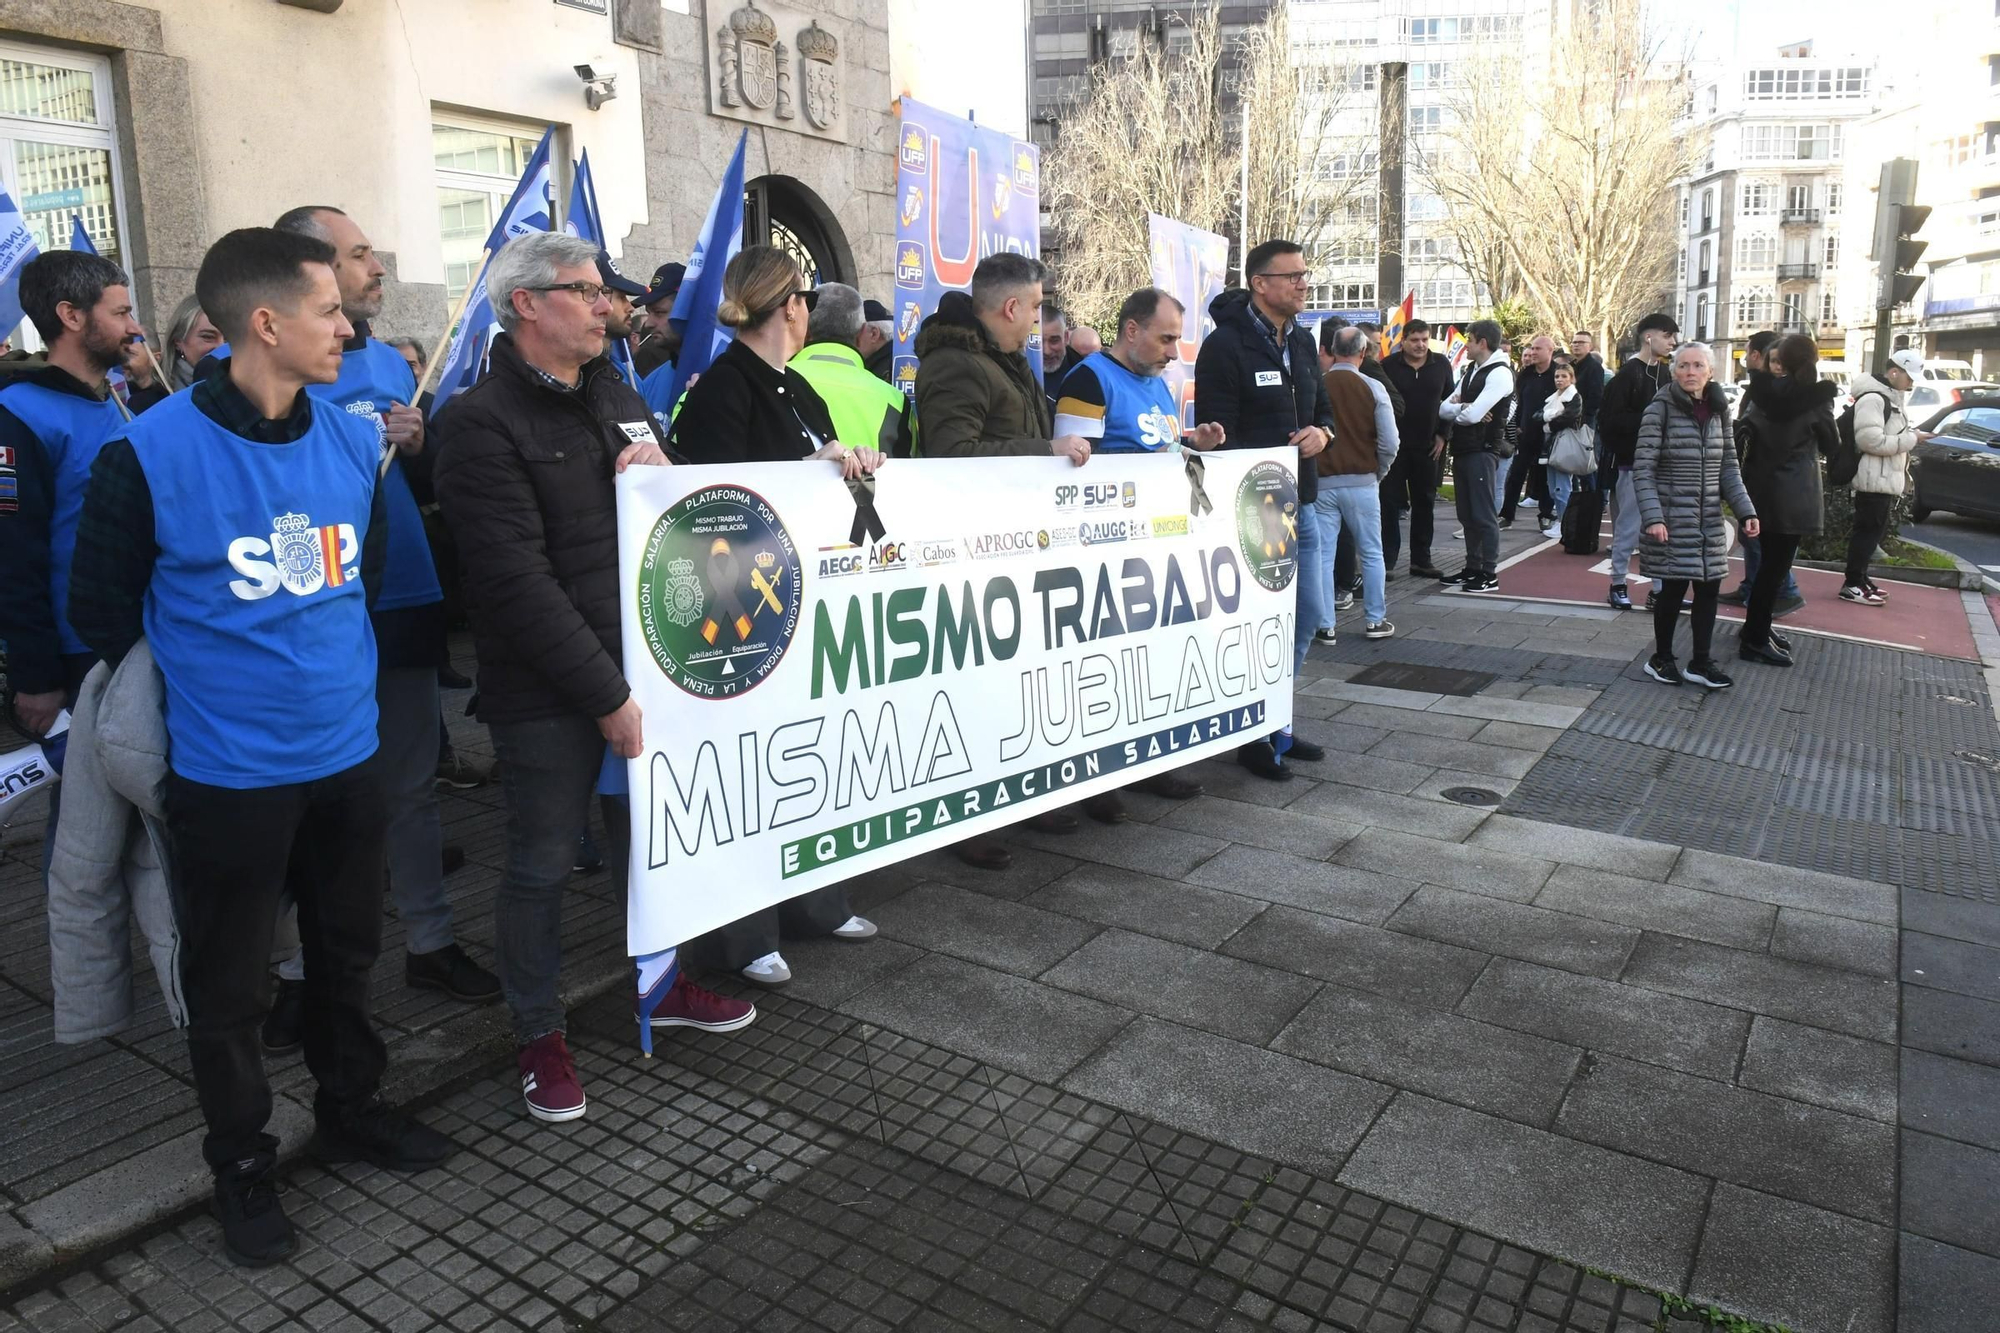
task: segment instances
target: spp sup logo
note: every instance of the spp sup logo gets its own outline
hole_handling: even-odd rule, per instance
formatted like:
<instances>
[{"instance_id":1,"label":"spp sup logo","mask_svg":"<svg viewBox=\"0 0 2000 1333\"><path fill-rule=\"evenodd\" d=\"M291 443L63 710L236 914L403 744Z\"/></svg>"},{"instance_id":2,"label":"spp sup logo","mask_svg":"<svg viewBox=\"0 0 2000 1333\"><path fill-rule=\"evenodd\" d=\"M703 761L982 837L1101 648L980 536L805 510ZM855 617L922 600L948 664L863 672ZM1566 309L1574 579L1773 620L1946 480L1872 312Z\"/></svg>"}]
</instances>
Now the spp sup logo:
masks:
<instances>
[{"instance_id":1,"label":"spp sup logo","mask_svg":"<svg viewBox=\"0 0 2000 1333\"><path fill-rule=\"evenodd\" d=\"M1119 506L1130 508L1136 506L1136 484L1128 481L1121 484L1112 482L1092 483L1061 483L1054 488L1055 505L1058 511L1083 510Z\"/></svg>"},{"instance_id":2,"label":"spp sup logo","mask_svg":"<svg viewBox=\"0 0 2000 1333\"><path fill-rule=\"evenodd\" d=\"M1248 470L1239 484L1235 500L1239 547L1251 574L1260 585L1274 592L1290 586L1296 571L1298 507L1297 483L1291 471L1277 462L1262 462Z\"/></svg>"},{"instance_id":3,"label":"spp sup logo","mask_svg":"<svg viewBox=\"0 0 2000 1333\"><path fill-rule=\"evenodd\" d=\"M920 175L927 173L929 164L928 135L924 127L916 122L904 121L899 149L899 164L903 170Z\"/></svg>"},{"instance_id":4,"label":"spp sup logo","mask_svg":"<svg viewBox=\"0 0 2000 1333\"><path fill-rule=\"evenodd\" d=\"M657 666L681 690L701 698L730 698L757 686L775 670L795 636L801 603L800 563L795 542L772 507L756 493L735 485L716 485L691 493L660 516L643 548L638 578L638 608L641 633Z\"/></svg>"},{"instance_id":5,"label":"spp sup logo","mask_svg":"<svg viewBox=\"0 0 2000 1333\"><path fill-rule=\"evenodd\" d=\"M894 278L895 286L917 289L923 288L926 267L925 260L925 249L922 243L911 240L898 241Z\"/></svg>"},{"instance_id":6,"label":"spp sup logo","mask_svg":"<svg viewBox=\"0 0 2000 1333\"><path fill-rule=\"evenodd\" d=\"M269 537L238 537L227 548L228 563L241 577L229 582L229 590L242 601L260 601L282 589L298 596L309 596L325 588L345 586L359 577L360 544L354 524L342 523L315 526L304 513L286 513L274 517Z\"/></svg>"}]
</instances>

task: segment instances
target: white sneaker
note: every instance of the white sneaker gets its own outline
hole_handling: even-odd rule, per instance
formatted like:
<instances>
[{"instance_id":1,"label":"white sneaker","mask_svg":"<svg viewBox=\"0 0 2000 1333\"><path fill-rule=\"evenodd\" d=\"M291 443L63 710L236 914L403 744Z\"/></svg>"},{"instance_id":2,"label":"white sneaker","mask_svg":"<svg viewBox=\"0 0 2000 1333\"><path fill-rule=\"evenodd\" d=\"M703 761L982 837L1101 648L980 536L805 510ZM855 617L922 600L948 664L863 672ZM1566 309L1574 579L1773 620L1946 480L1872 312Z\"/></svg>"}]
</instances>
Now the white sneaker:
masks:
<instances>
[{"instance_id":1,"label":"white sneaker","mask_svg":"<svg viewBox=\"0 0 2000 1333\"><path fill-rule=\"evenodd\" d=\"M878 928L873 922L857 915L849 917L846 922L832 932L835 938L850 941L862 941L874 938L878 933Z\"/></svg>"},{"instance_id":2,"label":"white sneaker","mask_svg":"<svg viewBox=\"0 0 2000 1333\"><path fill-rule=\"evenodd\" d=\"M783 985L792 979L792 973L779 952L773 952L755 959L741 970L741 975L747 980L763 986L772 987Z\"/></svg>"}]
</instances>

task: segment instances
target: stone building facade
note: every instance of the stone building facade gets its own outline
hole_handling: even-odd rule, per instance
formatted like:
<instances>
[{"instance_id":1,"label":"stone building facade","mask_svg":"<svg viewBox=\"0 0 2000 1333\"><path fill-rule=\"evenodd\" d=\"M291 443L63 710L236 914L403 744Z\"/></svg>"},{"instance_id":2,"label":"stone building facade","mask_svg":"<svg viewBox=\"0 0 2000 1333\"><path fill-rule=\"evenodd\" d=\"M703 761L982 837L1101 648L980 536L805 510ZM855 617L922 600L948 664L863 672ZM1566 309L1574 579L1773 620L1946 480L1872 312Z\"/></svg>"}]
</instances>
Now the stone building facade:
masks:
<instances>
[{"instance_id":1,"label":"stone building facade","mask_svg":"<svg viewBox=\"0 0 2000 1333\"><path fill-rule=\"evenodd\" d=\"M0 0L0 140L0 181L24 206L43 246L67 244L71 215L82 216L98 248L133 272L144 319L156 325L190 289L205 246L232 227L267 224L288 206L324 202L352 213L383 253L393 277L380 331L436 339L452 298L469 280L490 221L546 125L556 126L556 209L567 206L571 160L588 153L611 251L642 282L661 261L685 260L739 135L746 132L747 240L771 238L794 249L809 272L887 295L894 230L895 127L888 27L891 0L112 0Z\"/></svg>"}]
</instances>

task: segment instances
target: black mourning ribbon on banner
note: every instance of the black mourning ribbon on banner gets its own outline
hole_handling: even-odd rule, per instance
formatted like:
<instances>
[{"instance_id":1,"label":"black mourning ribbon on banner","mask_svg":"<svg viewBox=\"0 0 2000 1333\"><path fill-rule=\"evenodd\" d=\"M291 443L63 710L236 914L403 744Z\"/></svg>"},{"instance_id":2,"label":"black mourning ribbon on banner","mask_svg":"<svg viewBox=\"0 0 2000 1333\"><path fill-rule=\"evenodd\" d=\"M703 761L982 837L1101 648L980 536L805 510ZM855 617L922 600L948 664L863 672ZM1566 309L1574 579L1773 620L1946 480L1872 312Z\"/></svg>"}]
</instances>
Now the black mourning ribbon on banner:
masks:
<instances>
[{"instance_id":1,"label":"black mourning ribbon on banner","mask_svg":"<svg viewBox=\"0 0 2000 1333\"><path fill-rule=\"evenodd\" d=\"M848 540L850 545L859 545L865 536L870 540L879 540L886 535L886 527L875 508L875 477L871 474L845 480L846 486L855 500L856 512Z\"/></svg>"},{"instance_id":2,"label":"black mourning ribbon on banner","mask_svg":"<svg viewBox=\"0 0 2000 1333\"><path fill-rule=\"evenodd\" d=\"M747 640L752 630L752 621L741 600L738 580L740 571L739 563L726 539L718 538L713 542L707 565L710 587L741 641ZM713 645L720 629L715 619L709 618L703 625L702 632L705 639Z\"/></svg>"},{"instance_id":3,"label":"black mourning ribbon on banner","mask_svg":"<svg viewBox=\"0 0 2000 1333\"><path fill-rule=\"evenodd\" d=\"M1194 518L1213 511L1213 506L1205 490L1205 461L1200 454L1192 451L1184 451L1184 464L1186 476L1190 486L1189 512Z\"/></svg>"}]
</instances>

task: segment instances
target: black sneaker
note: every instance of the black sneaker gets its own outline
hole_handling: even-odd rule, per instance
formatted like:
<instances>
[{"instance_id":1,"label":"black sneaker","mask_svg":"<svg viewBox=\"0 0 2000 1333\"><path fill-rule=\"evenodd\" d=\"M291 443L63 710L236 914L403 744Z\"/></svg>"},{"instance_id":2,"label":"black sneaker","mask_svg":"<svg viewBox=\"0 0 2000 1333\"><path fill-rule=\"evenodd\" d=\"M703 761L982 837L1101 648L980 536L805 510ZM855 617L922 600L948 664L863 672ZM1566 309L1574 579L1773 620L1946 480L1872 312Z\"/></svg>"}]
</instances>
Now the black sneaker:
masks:
<instances>
[{"instance_id":1,"label":"black sneaker","mask_svg":"<svg viewBox=\"0 0 2000 1333\"><path fill-rule=\"evenodd\" d=\"M1751 584L1746 580L1732 589L1724 591L1718 594L1718 602L1741 606L1747 605L1751 590Z\"/></svg>"},{"instance_id":2,"label":"black sneaker","mask_svg":"<svg viewBox=\"0 0 2000 1333\"><path fill-rule=\"evenodd\" d=\"M1657 608L1658 596L1657 589L1648 593L1644 605L1644 609L1649 612L1653 611Z\"/></svg>"},{"instance_id":3,"label":"black sneaker","mask_svg":"<svg viewBox=\"0 0 2000 1333\"><path fill-rule=\"evenodd\" d=\"M275 1152L262 1152L242 1160L215 1180L212 1207L221 1227L222 1246L230 1260L241 1267L260 1268L282 1261L297 1250L297 1234L284 1211L270 1173L275 1163Z\"/></svg>"},{"instance_id":4,"label":"black sneaker","mask_svg":"<svg viewBox=\"0 0 2000 1333\"><path fill-rule=\"evenodd\" d=\"M1132 790L1172 800L1187 800L1206 794L1202 783L1179 776L1174 773L1165 773L1132 784Z\"/></svg>"},{"instance_id":5,"label":"black sneaker","mask_svg":"<svg viewBox=\"0 0 2000 1333\"><path fill-rule=\"evenodd\" d=\"M1316 642L1328 645L1333 645L1337 643L1337 633L1334 628L1323 627L1316 631L1313 638Z\"/></svg>"},{"instance_id":6,"label":"black sneaker","mask_svg":"<svg viewBox=\"0 0 2000 1333\"><path fill-rule=\"evenodd\" d=\"M572 870L578 873L594 873L605 868L605 860L587 833L580 835L573 861Z\"/></svg>"},{"instance_id":7,"label":"black sneaker","mask_svg":"<svg viewBox=\"0 0 2000 1333\"><path fill-rule=\"evenodd\" d=\"M1608 604L1613 610L1628 611L1633 609L1627 585L1619 583L1611 586L1607 599Z\"/></svg>"},{"instance_id":8,"label":"black sneaker","mask_svg":"<svg viewBox=\"0 0 2000 1333\"><path fill-rule=\"evenodd\" d=\"M1294 735L1287 753L1290 757L1303 762L1320 762L1326 758L1326 752L1323 746Z\"/></svg>"},{"instance_id":9,"label":"black sneaker","mask_svg":"<svg viewBox=\"0 0 2000 1333\"><path fill-rule=\"evenodd\" d=\"M1239 747L1236 753L1237 763L1255 775L1273 781L1290 781L1293 775L1291 770L1284 765L1268 740L1258 740Z\"/></svg>"},{"instance_id":10,"label":"black sneaker","mask_svg":"<svg viewBox=\"0 0 2000 1333\"><path fill-rule=\"evenodd\" d=\"M328 1163L364 1161L389 1171L414 1172L437 1166L450 1157L458 1145L447 1136L424 1125L376 1096L358 1106L337 1110L316 1110L316 1133L312 1143L313 1153Z\"/></svg>"},{"instance_id":11,"label":"black sneaker","mask_svg":"<svg viewBox=\"0 0 2000 1333\"><path fill-rule=\"evenodd\" d=\"M275 981L273 1001L261 1031L261 1042L264 1052L269 1055L283 1055L299 1051L303 1045L302 1033L304 1018L304 980L294 981L279 977Z\"/></svg>"},{"instance_id":12,"label":"black sneaker","mask_svg":"<svg viewBox=\"0 0 2000 1333\"><path fill-rule=\"evenodd\" d=\"M1479 593L1498 592L1500 584L1497 575L1482 575L1474 578L1469 578L1460 586L1462 591L1468 593Z\"/></svg>"},{"instance_id":13,"label":"black sneaker","mask_svg":"<svg viewBox=\"0 0 2000 1333\"><path fill-rule=\"evenodd\" d=\"M1462 569L1451 573L1438 575L1438 583L1445 585L1455 585L1464 582L1468 575L1466 571Z\"/></svg>"},{"instance_id":14,"label":"black sneaker","mask_svg":"<svg viewBox=\"0 0 2000 1333\"><path fill-rule=\"evenodd\" d=\"M477 1004L491 1003L501 997L501 986L494 975L474 962L456 942L441 949L426 953L411 953L406 956L405 980L413 988L441 991L460 1001Z\"/></svg>"},{"instance_id":15,"label":"black sneaker","mask_svg":"<svg viewBox=\"0 0 2000 1333\"><path fill-rule=\"evenodd\" d=\"M1726 689L1733 685L1733 680L1720 669L1712 659L1695 659L1681 674L1686 681L1714 690Z\"/></svg>"},{"instance_id":16,"label":"black sneaker","mask_svg":"<svg viewBox=\"0 0 2000 1333\"><path fill-rule=\"evenodd\" d=\"M1647 676L1662 683L1677 686L1683 684L1685 680L1673 657L1655 653L1645 665L1644 671Z\"/></svg>"}]
</instances>

